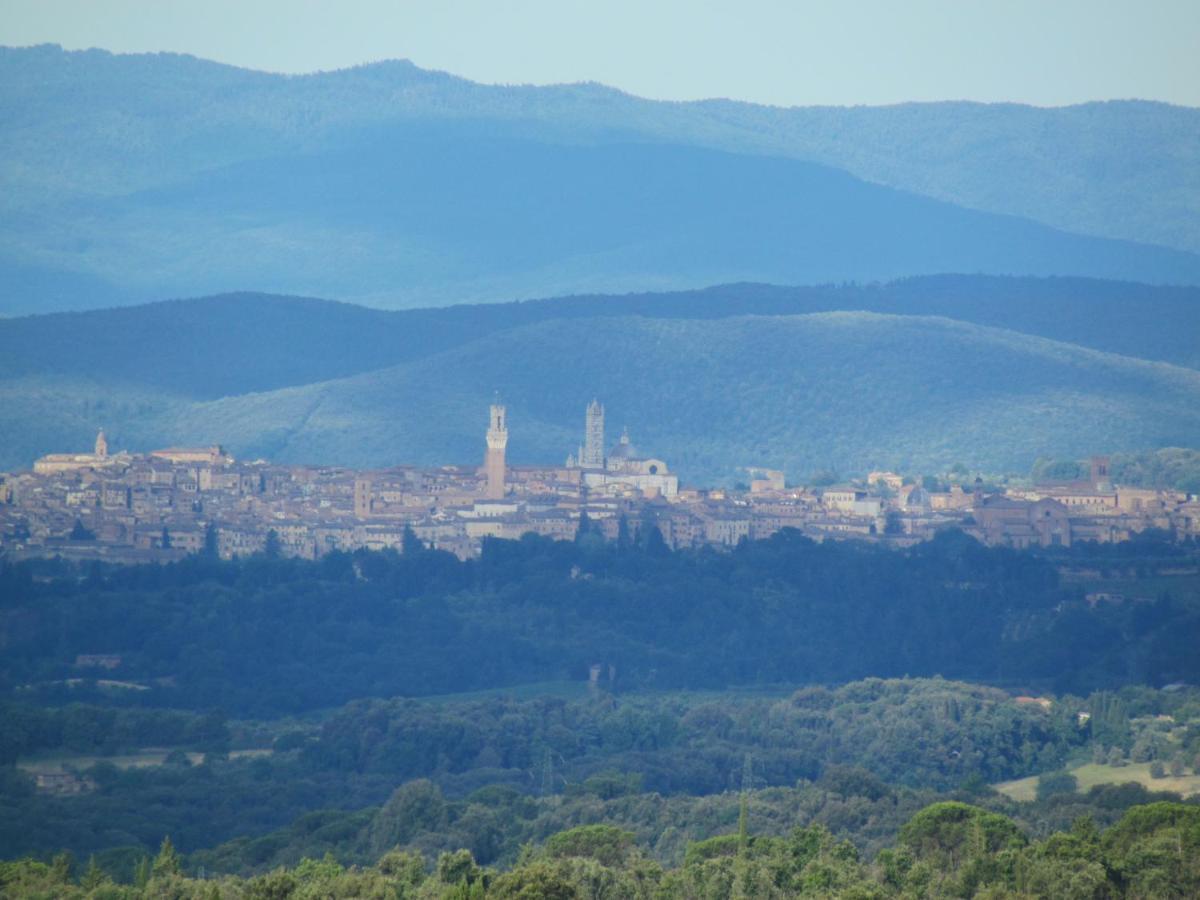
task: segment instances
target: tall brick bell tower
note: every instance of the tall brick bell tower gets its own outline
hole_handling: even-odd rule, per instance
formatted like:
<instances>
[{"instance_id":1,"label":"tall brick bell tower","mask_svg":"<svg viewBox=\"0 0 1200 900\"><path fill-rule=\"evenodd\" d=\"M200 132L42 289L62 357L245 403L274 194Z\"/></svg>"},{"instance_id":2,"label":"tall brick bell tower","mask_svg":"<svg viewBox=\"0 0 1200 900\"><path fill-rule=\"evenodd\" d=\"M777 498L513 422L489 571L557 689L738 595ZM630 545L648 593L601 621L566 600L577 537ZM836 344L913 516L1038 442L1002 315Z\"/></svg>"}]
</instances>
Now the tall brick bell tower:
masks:
<instances>
[{"instance_id":1,"label":"tall brick bell tower","mask_svg":"<svg viewBox=\"0 0 1200 900\"><path fill-rule=\"evenodd\" d=\"M487 499L502 499L505 495L505 453L508 436L505 405L493 403L490 408L490 416L489 427L486 434L487 448L485 459L486 495Z\"/></svg>"}]
</instances>

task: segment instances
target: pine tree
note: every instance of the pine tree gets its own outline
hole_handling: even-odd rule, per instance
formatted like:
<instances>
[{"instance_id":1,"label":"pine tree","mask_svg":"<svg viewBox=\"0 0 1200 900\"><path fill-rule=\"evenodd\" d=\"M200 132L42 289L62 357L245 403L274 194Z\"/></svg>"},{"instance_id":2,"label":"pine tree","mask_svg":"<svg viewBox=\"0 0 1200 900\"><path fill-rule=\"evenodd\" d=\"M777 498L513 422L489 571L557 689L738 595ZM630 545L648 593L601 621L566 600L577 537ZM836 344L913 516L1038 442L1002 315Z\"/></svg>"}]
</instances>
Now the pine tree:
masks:
<instances>
[{"instance_id":1,"label":"pine tree","mask_svg":"<svg viewBox=\"0 0 1200 900\"><path fill-rule=\"evenodd\" d=\"M752 787L752 756L747 752L744 759L741 793L739 807L738 840L739 856L745 856L749 847L748 820L748 794Z\"/></svg>"},{"instance_id":2,"label":"pine tree","mask_svg":"<svg viewBox=\"0 0 1200 900\"><path fill-rule=\"evenodd\" d=\"M402 540L402 551L403 555L407 556L419 553L425 549L424 545L410 525L406 525L404 529Z\"/></svg>"},{"instance_id":3,"label":"pine tree","mask_svg":"<svg viewBox=\"0 0 1200 900\"><path fill-rule=\"evenodd\" d=\"M202 552L204 556L212 558L217 557L219 550L217 529L214 523L210 522L205 528L204 543Z\"/></svg>"},{"instance_id":4,"label":"pine tree","mask_svg":"<svg viewBox=\"0 0 1200 900\"><path fill-rule=\"evenodd\" d=\"M617 544L620 549L625 551L631 544L631 538L628 520L626 515L623 513L619 516L618 523Z\"/></svg>"},{"instance_id":5,"label":"pine tree","mask_svg":"<svg viewBox=\"0 0 1200 900\"><path fill-rule=\"evenodd\" d=\"M660 529L655 522L651 521L644 524L640 533L646 553L652 556L665 556L669 551Z\"/></svg>"},{"instance_id":6,"label":"pine tree","mask_svg":"<svg viewBox=\"0 0 1200 900\"><path fill-rule=\"evenodd\" d=\"M590 518L585 510L581 510L575 541L579 541L591 532L592 526Z\"/></svg>"}]
</instances>

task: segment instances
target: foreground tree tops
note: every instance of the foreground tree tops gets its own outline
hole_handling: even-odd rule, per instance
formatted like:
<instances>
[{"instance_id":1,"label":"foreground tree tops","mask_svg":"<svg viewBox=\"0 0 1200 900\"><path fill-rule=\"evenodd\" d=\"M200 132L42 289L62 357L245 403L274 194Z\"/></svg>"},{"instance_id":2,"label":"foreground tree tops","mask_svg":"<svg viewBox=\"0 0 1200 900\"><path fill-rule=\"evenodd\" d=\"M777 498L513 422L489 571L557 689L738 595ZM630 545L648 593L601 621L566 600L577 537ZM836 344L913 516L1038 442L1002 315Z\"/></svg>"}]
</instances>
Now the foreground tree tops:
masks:
<instances>
[{"instance_id":1,"label":"foreground tree tops","mask_svg":"<svg viewBox=\"0 0 1200 900\"><path fill-rule=\"evenodd\" d=\"M255 877L207 879L184 873L171 841L165 838L155 859L141 862L130 884L117 884L93 861L78 874L71 858L63 853L48 864L27 859L0 865L0 896L8 898L145 898L277 900L320 898L514 898L556 900L618 898L737 898L832 897L855 898L977 897L996 898L1189 898L1200 895L1200 806L1162 802L1131 808L1117 824L1102 832L1087 818L1040 841L1030 841L1012 820L965 803L941 802L923 809L902 828L897 844L867 862L850 843L837 841L823 826L798 827L785 837L758 837L746 831L693 844L679 867L663 868L634 843L633 834L605 824L583 825L551 836L541 846L527 846L515 866L505 872L478 866L468 850L443 853L432 862L415 853L393 850L382 853L374 865L345 867L331 858L311 859Z\"/></svg>"}]
</instances>

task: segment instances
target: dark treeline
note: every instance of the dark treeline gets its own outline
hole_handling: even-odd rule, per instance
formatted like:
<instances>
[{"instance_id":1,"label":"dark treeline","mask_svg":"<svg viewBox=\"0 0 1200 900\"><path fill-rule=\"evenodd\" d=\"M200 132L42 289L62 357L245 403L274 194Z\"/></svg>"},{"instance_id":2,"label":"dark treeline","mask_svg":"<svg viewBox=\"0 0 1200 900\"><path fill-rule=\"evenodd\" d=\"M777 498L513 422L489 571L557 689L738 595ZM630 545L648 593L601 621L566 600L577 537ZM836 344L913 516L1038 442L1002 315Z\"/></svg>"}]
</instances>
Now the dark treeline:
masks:
<instances>
[{"instance_id":1,"label":"dark treeline","mask_svg":"<svg viewBox=\"0 0 1200 900\"><path fill-rule=\"evenodd\" d=\"M613 688L723 688L732 684L840 682L868 676L936 676L1031 685L1078 693L1133 682L1200 681L1200 611L1165 593L1150 602L1088 609L1081 588L1059 583L1060 560L983 546L955 531L909 550L893 551L853 542L815 543L791 531L728 552L706 549L671 553L656 540L607 544L591 533L573 543L534 538L488 542L480 560L462 562L443 552L331 554L316 562L260 558L229 562L198 558L167 566L75 569L25 563L0 567L0 617L7 645L0 667L0 688L43 703L93 697L91 681L69 688L63 680L88 674L71 667L77 654L119 653L123 664L110 678L137 682L151 689L125 692L124 703L225 711L231 715L273 716L335 706L359 697L440 694L559 679L583 680L595 662L614 673ZM1121 552L1179 553L1150 543Z\"/></svg>"}]
</instances>

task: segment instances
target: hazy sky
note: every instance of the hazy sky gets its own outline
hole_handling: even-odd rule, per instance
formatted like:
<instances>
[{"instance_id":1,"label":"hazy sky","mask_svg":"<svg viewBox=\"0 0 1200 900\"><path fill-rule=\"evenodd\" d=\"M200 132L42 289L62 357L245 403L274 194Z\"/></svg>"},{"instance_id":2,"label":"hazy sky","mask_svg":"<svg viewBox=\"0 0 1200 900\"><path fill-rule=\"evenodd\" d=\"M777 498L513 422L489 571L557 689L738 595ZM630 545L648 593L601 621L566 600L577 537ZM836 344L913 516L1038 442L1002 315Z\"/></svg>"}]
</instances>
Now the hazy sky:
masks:
<instances>
[{"instance_id":1,"label":"hazy sky","mask_svg":"<svg viewBox=\"0 0 1200 900\"><path fill-rule=\"evenodd\" d=\"M595 80L652 98L681 99L721 96L775 104L875 104L913 100L968 99L1056 105L1098 99L1140 97L1200 107L1200 0L789 0L745 0L717 3L704 0L527 0L434 0L61 0L0 0L0 44L17 45L51 42L73 49L95 46L121 52L170 50L274 72L308 72L397 57L487 83L544 83Z\"/></svg>"}]
</instances>

